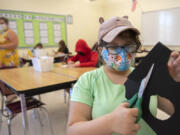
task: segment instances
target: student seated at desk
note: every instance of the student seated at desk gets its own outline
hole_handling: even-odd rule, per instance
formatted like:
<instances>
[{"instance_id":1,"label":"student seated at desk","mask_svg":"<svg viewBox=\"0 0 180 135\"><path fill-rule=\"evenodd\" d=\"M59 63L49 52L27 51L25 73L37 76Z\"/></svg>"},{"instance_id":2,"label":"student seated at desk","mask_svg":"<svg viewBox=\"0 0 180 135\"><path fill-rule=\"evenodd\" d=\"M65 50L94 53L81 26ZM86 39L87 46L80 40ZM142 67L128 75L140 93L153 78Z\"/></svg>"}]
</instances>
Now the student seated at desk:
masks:
<instances>
[{"instance_id":1,"label":"student seated at desk","mask_svg":"<svg viewBox=\"0 0 180 135\"><path fill-rule=\"evenodd\" d=\"M1 69L10 68L14 68L19 66L19 58L17 49L18 45L18 38L15 32L9 28L9 22L7 18L1 17L0 18L0 71ZM9 95L8 97L8 101L11 101L15 96L10 94L13 94L4 84L0 82L0 90L1 90L5 93Z\"/></svg>"},{"instance_id":2,"label":"student seated at desk","mask_svg":"<svg viewBox=\"0 0 180 135\"><path fill-rule=\"evenodd\" d=\"M133 69L130 65L131 61L134 56L133 53L137 52L141 45L139 38L140 32L135 28L132 25L127 18L113 17L108 20L104 22L103 18L99 19L101 24L99 30L99 36L98 34L99 43L102 47L102 51L101 53L106 65L94 71L88 72L81 76L74 86L72 93L70 109L68 122L67 129L67 135L133 135L155 135L155 133L146 123L142 118L137 124L136 121L138 114L138 110L134 108L128 108L129 103L124 103L125 99L126 101L125 94L126 90L124 84L127 79L128 75L132 72ZM153 115L156 115L157 110L157 106L169 114L173 114L174 110L169 105L167 101L156 96L154 96L150 103L150 109ZM180 65L178 70L177 64L180 63L180 55L173 67L171 65L169 66L172 70L172 74L175 75L174 71L180 71ZM180 79L180 72L179 77Z\"/></svg>"},{"instance_id":3,"label":"student seated at desk","mask_svg":"<svg viewBox=\"0 0 180 135\"><path fill-rule=\"evenodd\" d=\"M27 50L29 51L27 52L29 57L33 58L35 55L35 50L39 49L43 49L43 44L41 43L36 44L31 50Z\"/></svg>"},{"instance_id":4,"label":"student seated at desk","mask_svg":"<svg viewBox=\"0 0 180 135\"><path fill-rule=\"evenodd\" d=\"M64 41L62 40L60 41L59 42L59 47L57 51L54 51L55 56L58 56L56 55L60 56L64 56L65 54L69 54L69 50L66 45Z\"/></svg>"},{"instance_id":5,"label":"student seated at desk","mask_svg":"<svg viewBox=\"0 0 180 135\"><path fill-rule=\"evenodd\" d=\"M98 61L98 53L91 50L87 44L86 41L83 40L83 39L79 39L81 40L78 40L76 44L76 48L75 50L77 53L78 54L74 56L69 59L68 60L68 66L71 67L95 67Z\"/></svg>"}]
</instances>

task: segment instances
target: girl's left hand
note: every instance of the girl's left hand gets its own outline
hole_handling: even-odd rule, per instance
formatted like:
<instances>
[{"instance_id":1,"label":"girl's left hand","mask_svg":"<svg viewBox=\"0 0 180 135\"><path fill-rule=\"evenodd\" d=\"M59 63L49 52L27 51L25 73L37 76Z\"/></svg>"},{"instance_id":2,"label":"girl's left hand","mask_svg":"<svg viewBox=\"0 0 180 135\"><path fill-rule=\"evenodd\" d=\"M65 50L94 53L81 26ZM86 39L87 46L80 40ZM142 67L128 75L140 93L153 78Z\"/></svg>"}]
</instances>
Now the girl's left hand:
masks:
<instances>
[{"instance_id":1,"label":"girl's left hand","mask_svg":"<svg viewBox=\"0 0 180 135\"><path fill-rule=\"evenodd\" d=\"M168 63L168 69L171 76L176 82L180 82L180 53L176 51L173 51L170 55L170 57Z\"/></svg>"},{"instance_id":2,"label":"girl's left hand","mask_svg":"<svg viewBox=\"0 0 180 135\"><path fill-rule=\"evenodd\" d=\"M80 65L80 62L78 61L76 62L75 62L74 66L77 67L81 66Z\"/></svg>"}]
</instances>

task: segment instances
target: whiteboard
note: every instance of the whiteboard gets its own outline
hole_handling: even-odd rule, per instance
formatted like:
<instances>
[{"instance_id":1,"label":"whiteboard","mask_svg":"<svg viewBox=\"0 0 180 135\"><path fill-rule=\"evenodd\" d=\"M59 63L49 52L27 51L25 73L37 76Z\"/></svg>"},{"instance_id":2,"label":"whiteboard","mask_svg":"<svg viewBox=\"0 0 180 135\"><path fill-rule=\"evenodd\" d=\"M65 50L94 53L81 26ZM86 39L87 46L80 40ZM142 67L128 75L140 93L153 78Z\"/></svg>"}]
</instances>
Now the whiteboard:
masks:
<instances>
[{"instance_id":1,"label":"whiteboard","mask_svg":"<svg viewBox=\"0 0 180 135\"><path fill-rule=\"evenodd\" d=\"M143 45L154 45L159 41L166 45L171 45L175 46L179 45L180 47L180 7L178 8L176 8L163 10L148 12L143 13L142 16L142 41Z\"/></svg>"}]
</instances>

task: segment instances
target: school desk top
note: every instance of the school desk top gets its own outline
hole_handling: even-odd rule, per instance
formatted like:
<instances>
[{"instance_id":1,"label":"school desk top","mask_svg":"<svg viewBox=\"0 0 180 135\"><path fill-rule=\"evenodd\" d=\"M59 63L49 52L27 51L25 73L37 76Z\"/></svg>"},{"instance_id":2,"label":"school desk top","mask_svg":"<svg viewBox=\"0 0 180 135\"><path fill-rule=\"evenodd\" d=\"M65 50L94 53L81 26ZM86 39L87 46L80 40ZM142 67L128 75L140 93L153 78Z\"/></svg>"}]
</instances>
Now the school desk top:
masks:
<instances>
[{"instance_id":1,"label":"school desk top","mask_svg":"<svg viewBox=\"0 0 180 135\"><path fill-rule=\"evenodd\" d=\"M96 68L70 68L64 69L66 68L61 68L60 64L56 66L55 66L53 70L54 71L46 72L40 72L34 71L33 67L19 68L14 69L10 69L0 70L0 80L6 84L11 90L17 94L24 94L28 96L30 96L43 93L52 91L71 87L71 84L76 82L80 75L84 73L85 72L95 69Z\"/></svg>"},{"instance_id":2,"label":"school desk top","mask_svg":"<svg viewBox=\"0 0 180 135\"><path fill-rule=\"evenodd\" d=\"M86 72L93 70L97 69L95 68L97 67L83 67L69 68L65 68L61 67L64 66L60 63L61 64L56 64L55 66L56 68L54 70L55 73L71 77L77 79L83 74Z\"/></svg>"}]
</instances>

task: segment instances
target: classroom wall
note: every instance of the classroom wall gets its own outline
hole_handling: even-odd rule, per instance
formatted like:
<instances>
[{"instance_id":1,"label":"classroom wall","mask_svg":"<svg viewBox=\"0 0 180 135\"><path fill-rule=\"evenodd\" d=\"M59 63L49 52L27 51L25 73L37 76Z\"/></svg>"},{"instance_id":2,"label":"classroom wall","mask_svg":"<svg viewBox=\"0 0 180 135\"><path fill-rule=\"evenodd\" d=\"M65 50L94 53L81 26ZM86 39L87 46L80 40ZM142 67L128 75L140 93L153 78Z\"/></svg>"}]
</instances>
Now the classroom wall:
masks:
<instances>
[{"instance_id":1,"label":"classroom wall","mask_svg":"<svg viewBox=\"0 0 180 135\"><path fill-rule=\"evenodd\" d=\"M99 16L103 16L106 19L112 16L119 16L128 15L130 20L135 26L136 27L141 30L141 14L144 12L157 10L178 7L180 7L180 0L138 0L137 8L135 12L131 12L131 10L132 0L98 0L94 1L86 0L1 0L0 5L0 9L13 10L20 10L24 11L37 12L57 14L67 15L69 14L73 16L73 24L71 25L67 25L68 46L71 52L74 52L75 44L78 39L81 38L85 39L90 46L92 46L97 39L97 35L99 26L98 20ZM55 48L48 48L47 50L51 53L52 49L57 49ZM21 49L19 54L23 54L21 53L26 49ZM179 49L180 47L178 47L174 46L173 49ZM152 48L152 46L147 46L148 49Z\"/></svg>"},{"instance_id":2,"label":"classroom wall","mask_svg":"<svg viewBox=\"0 0 180 135\"><path fill-rule=\"evenodd\" d=\"M48 13L65 15L69 15L69 14L73 16L73 24L71 25L67 25L67 29L68 45L69 48L73 53L76 41L80 38L85 39L90 46L92 46L97 39L97 33L99 25L98 21L99 15L100 17L103 13L103 7L102 0L98 0L92 2L88 0L0 0L0 9L24 11L37 12ZM52 49L57 49L55 48L49 48L47 49L50 53ZM20 54L26 50L24 49L20 49Z\"/></svg>"},{"instance_id":3,"label":"classroom wall","mask_svg":"<svg viewBox=\"0 0 180 135\"><path fill-rule=\"evenodd\" d=\"M136 10L134 11L136 12L131 12L132 0L105 0L106 4L105 2L104 12L106 16L104 17L108 18L112 16L121 16L128 15L130 20L131 22L132 20L133 25L139 29L140 31L141 29L141 16L143 12L158 10L171 8L180 7L180 0L136 0L138 1ZM175 49L180 49L180 47L175 46L171 46L170 48ZM145 48L150 49L153 47L151 46L145 46Z\"/></svg>"}]
</instances>

